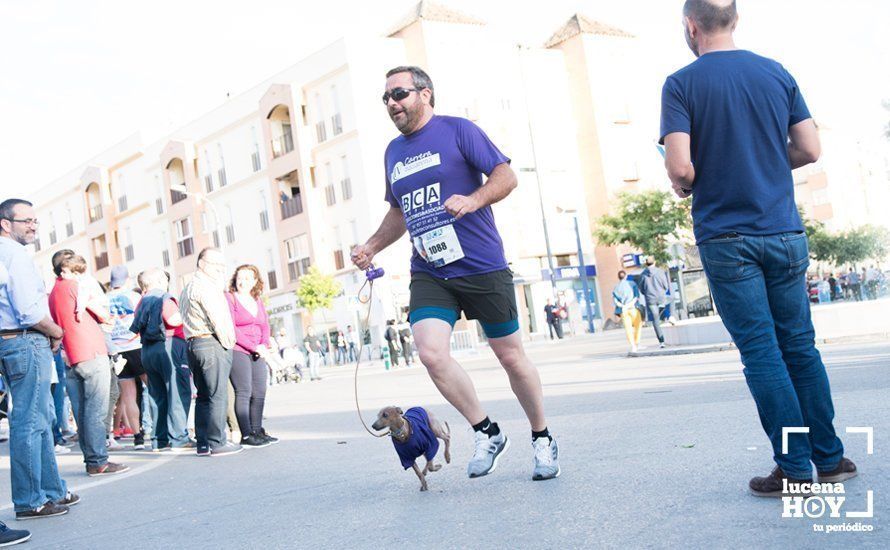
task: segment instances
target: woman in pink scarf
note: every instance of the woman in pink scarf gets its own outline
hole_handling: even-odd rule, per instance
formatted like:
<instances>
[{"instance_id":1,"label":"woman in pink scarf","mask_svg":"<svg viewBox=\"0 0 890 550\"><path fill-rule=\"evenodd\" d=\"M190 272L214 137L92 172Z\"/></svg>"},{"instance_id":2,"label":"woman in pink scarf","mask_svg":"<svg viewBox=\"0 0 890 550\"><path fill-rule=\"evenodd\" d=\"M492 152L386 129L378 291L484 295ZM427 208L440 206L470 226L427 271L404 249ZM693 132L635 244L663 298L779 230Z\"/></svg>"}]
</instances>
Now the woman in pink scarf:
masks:
<instances>
[{"instance_id":1,"label":"woman in pink scarf","mask_svg":"<svg viewBox=\"0 0 890 550\"><path fill-rule=\"evenodd\" d=\"M263 283L258 269L252 265L241 265L235 271L230 282L229 291L226 295L235 329L236 340L230 377L235 393L235 412L242 435L241 445L248 447L265 447L279 440L267 434L262 426L265 395L268 382L268 367L265 360L269 353L270 331L267 313L260 297L263 290Z\"/></svg>"}]
</instances>

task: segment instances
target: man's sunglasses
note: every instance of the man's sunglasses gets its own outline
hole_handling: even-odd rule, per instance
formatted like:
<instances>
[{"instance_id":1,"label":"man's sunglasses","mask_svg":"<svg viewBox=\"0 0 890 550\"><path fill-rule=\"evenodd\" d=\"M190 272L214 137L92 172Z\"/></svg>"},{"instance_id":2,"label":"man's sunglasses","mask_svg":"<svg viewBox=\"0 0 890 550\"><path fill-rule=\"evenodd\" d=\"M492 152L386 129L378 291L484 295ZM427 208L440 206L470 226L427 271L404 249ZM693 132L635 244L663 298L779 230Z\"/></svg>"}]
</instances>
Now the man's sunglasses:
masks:
<instances>
[{"instance_id":1,"label":"man's sunglasses","mask_svg":"<svg viewBox=\"0 0 890 550\"><path fill-rule=\"evenodd\" d=\"M390 91L385 92L382 96L382 100L384 104L388 104L390 97L396 101L400 101L405 99L409 96L411 92L418 92L425 88L404 88L398 87Z\"/></svg>"}]
</instances>

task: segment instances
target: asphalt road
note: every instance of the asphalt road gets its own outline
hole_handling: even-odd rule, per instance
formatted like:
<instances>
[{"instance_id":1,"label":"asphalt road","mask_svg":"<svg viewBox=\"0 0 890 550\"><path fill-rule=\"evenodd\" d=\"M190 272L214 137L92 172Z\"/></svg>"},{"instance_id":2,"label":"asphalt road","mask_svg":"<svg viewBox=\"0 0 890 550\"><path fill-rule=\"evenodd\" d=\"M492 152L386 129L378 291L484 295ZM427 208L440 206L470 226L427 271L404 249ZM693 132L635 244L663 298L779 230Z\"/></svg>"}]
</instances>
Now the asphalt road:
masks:
<instances>
[{"instance_id":1,"label":"asphalt road","mask_svg":"<svg viewBox=\"0 0 890 550\"><path fill-rule=\"evenodd\" d=\"M602 336L529 346L543 379L550 428L560 443L562 476L547 482L531 482L532 453L527 422L490 350L463 359L491 416L514 441L495 474L472 481L466 477L466 464L472 453L472 434L460 417L438 395L421 367L385 372L375 365L363 368L360 380L362 407L369 424L381 405L426 406L450 423L453 433L452 463L428 477L430 492L421 493L414 472L402 470L389 439L375 439L364 433L354 411L351 367L328 368L321 382L272 387L267 398L267 431L282 438L280 445L215 459L134 452L114 453L134 468L124 476L86 478L79 453L58 457L64 478L84 499L67 516L28 522L15 522L10 504L0 508L0 521L34 532L27 548L98 549L136 547L173 548L567 548L886 547L889 485L887 435L890 431L890 341L822 346L834 393L837 427L873 426L875 454L867 455L864 434L842 434L848 454L860 467L861 475L845 485L846 510L864 510L868 489L875 495L873 519L782 518L782 501L752 497L745 491L749 477L769 473L773 455L761 428L735 351L671 357L626 358L619 332ZM870 524L873 532L814 533L814 524ZM9 495L8 445L0 445L0 494Z\"/></svg>"}]
</instances>

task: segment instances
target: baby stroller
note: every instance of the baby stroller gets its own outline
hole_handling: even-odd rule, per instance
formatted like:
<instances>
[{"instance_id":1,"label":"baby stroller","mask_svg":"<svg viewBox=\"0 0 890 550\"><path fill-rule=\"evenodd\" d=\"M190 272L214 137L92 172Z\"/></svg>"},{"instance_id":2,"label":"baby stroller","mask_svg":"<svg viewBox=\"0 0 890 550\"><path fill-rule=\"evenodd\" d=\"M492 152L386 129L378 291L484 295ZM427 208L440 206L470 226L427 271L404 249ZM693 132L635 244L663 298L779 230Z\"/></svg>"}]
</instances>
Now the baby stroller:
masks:
<instances>
[{"instance_id":1,"label":"baby stroller","mask_svg":"<svg viewBox=\"0 0 890 550\"><path fill-rule=\"evenodd\" d=\"M300 382L303 376L302 371L303 356L301 352L294 348L287 348L279 355L272 355L268 361L271 372L271 376L274 384L280 384L286 382Z\"/></svg>"}]
</instances>

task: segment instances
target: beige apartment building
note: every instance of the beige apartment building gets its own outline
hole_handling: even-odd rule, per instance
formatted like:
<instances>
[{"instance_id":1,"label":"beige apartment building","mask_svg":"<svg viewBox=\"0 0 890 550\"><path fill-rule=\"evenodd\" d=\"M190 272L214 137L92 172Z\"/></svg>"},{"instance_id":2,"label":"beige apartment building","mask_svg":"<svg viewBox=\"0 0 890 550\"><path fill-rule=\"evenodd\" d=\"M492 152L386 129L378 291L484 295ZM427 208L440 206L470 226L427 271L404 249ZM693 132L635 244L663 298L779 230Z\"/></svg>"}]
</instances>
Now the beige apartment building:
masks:
<instances>
[{"instance_id":1,"label":"beige apartment building","mask_svg":"<svg viewBox=\"0 0 890 550\"><path fill-rule=\"evenodd\" d=\"M567 14L567 21L547 43L516 48L516 40L487 32L484 21L437 4L422 2L398 24L372 38L344 37L208 112L164 138L146 144L137 133L31 194L43 222L35 260L49 277L49 257L60 248L70 248L86 256L99 281L108 281L110 265L126 264L132 276L149 266L162 266L172 274L177 291L193 274L199 249L213 244L222 248L231 270L243 263L256 264L265 275L269 311L275 327L284 327L295 341L310 323L323 333L363 323L365 310L356 297L364 276L349 265L349 248L365 240L376 228L388 206L384 201L383 150L397 133L380 102L386 70L400 64L418 64L428 69L436 85L437 113L468 117L478 123L510 158L521 183L518 190L494 209L515 278L523 332L533 336L547 332L542 310L555 285L561 293L581 300L581 275L588 275L597 325L612 311L610 294L624 249L594 245L590 221L605 213L617 191L662 186L666 180L648 127L636 119L635 75L626 68L638 53L631 34L580 15ZM408 302L408 260L411 248L406 239L377 258L389 275L377 283L367 330L376 344L387 319L402 319ZM344 286L332 309L308 313L297 303L295 291L310 265L334 276ZM456 346L472 346L479 336L474 323L460 323ZM579 269L573 218L577 218L586 270ZM552 283L543 230L545 219L555 271Z\"/></svg>"}]
</instances>

